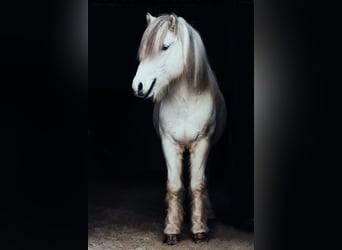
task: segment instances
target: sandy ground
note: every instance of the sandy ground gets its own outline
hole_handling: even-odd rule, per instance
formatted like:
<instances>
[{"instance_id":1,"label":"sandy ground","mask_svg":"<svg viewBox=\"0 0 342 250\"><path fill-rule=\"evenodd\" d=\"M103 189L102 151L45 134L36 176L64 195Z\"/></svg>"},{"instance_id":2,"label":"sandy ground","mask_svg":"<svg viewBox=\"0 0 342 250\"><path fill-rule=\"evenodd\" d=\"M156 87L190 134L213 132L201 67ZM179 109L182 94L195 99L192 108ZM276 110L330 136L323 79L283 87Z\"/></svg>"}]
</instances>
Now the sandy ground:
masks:
<instances>
[{"instance_id":1,"label":"sandy ground","mask_svg":"<svg viewBox=\"0 0 342 250\"><path fill-rule=\"evenodd\" d=\"M164 190L156 185L140 185L136 183L134 185L124 182L117 183L99 182L89 184L88 211L88 250L128 249L142 250L167 249L222 249L241 250L254 249L254 235L251 233L240 231L215 219L209 221L209 242L194 244L190 237L190 225L188 215L185 219L181 236L181 240L177 245L171 246L162 244L163 232L163 224L165 213Z\"/></svg>"}]
</instances>

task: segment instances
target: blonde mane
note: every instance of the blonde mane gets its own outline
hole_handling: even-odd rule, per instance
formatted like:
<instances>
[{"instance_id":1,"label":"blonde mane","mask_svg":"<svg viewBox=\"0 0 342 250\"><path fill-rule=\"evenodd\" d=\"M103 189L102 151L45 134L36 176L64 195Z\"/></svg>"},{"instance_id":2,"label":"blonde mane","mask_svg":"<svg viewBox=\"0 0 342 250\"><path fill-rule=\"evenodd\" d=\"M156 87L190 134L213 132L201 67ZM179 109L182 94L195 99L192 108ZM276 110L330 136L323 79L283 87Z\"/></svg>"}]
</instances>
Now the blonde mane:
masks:
<instances>
[{"instance_id":1,"label":"blonde mane","mask_svg":"<svg viewBox=\"0 0 342 250\"><path fill-rule=\"evenodd\" d=\"M173 80L185 78L190 85L195 91L202 92L206 90L210 87L217 85L215 77L210 67L202 40L198 32L181 17L177 19L177 15L173 14L177 20L175 32L183 47L184 63L183 73ZM168 22L170 15L161 15L148 25L142 37L139 49L139 59L140 61L160 51L163 45L163 42L168 31Z\"/></svg>"}]
</instances>

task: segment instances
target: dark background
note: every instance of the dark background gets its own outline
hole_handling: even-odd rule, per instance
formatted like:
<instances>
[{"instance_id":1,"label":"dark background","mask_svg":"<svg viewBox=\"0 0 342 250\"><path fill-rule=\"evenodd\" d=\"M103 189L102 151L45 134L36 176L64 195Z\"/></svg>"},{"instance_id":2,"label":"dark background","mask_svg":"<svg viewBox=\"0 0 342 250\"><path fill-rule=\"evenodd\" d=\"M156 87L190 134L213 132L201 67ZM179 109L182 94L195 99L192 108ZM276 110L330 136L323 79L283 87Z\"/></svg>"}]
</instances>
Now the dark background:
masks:
<instances>
[{"instance_id":1,"label":"dark background","mask_svg":"<svg viewBox=\"0 0 342 250\"><path fill-rule=\"evenodd\" d=\"M153 103L135 97L130 87L138 65L137 54L141 37L146 27L145 13L149 12L154 16L173 12L184 18L200 33L207 51L209 60L216 75L221 90L225 98L228 114L226 130L219 144L213 147L207 169L209 192L219 217L228 223L240 224L248 219L251 224L253 216L253 61L253 5L251 1L206 2L202 3L187 1L183 3L155 3L151 2L117 3L110 1L92 1L89 10L89 77L88 100L90 160L88 166L88 177L95 180L108 179L113 181L124 178L131 179L143 179L148 183L157 183L156 188L165 189L167 172L159 139L156 134L152 122ZM185 186L189 179L184 178Z\"/></svg>"},{"instance_id":2,"label":"dark background","mask_svg":"<svg viewBox=\"0 0 342 250\"><path fill-rule=\"evenodd\" d=\"M88 79L87 65L88 17L86 1L76 0L61 3L56 1L17 1L4 1L0 7L1 119L2 137L1 174L1 220L3 230L1 248L9 249L87 249L87 210L88 178L87 169L95 169L94 165L86 167L90 161L88 142ZM336 208L340 195L339 180L332 178L340 164L339 138L340 130L332 121L339 117L338 104L340 98L328 98L328 82L338 86L334 73L338 73L335 62L339 60L334 43L339 27L337 8L332 4L319 1L274 1L264 0L255 5L255 50L258 54L255 58L255 119L255 226L256 230L255 247L259 249L282 249L333 248L337 246L340 209ZM207 40L213 38L204 35L201 29L195 25L203 36L210 60L223 88L220 78L229 76L219 72L209 47ZM240 11L240 16L236 14L237 8L223 12L223 18L230 20L229 12L237 23L245 23L246 18ZM137 62L130 57L125 57L132 62L131 68L135 73ZM229 44L215 43L213 48L228 48ZM94 175L107 170L98 164L99 171L90 171ZM152 110L151 103L139 101L139 105L146 105ZM144 26L144 14L136 24ZM132 4L132 0L120 0L118 2ZM191 22L199 22L204 19L186 19ZM227 26L238 27L227 21ZM147 129L153 129L149 120ZM134 58L137 49L132 47ZM234 31L245 33L243 29ZM230 39L238 39L237 35ZM132 74L128 80L130 85ZM79 31L85 31L83 36ZM169 2L178 0L164 0Z\"/></svg>"}]
</instances>

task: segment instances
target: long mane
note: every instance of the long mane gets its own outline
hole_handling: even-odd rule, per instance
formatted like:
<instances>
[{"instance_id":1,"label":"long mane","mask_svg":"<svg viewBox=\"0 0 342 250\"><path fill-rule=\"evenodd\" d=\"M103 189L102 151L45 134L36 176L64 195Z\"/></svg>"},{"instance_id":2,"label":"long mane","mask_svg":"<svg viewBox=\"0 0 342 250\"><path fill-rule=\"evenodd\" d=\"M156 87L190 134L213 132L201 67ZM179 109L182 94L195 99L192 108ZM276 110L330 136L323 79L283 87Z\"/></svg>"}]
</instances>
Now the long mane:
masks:
<instances>
[{"instance_id":1,"label":"long mane","mask_svg":"<svg viewBox=\"0 0 342 250\"><path fill-rule=\"evenodd\" d=\"M147 57L152 55L153 54L158 52L162 48L164 40L168 30L168 25L167 23L169 15L161 15L154 21L149 24L144 32L143 36L142 37L139 49L139 59L140 61Z\"/></svg>"},{"instance_id":2,"label":"long mane","mask_svg":"<svg viewBox=\"0 0 342 250\"><path fill-rule=\"evenodd\" d=\"M184 69L182 74L177 79L185 77L188 83L195 90L201 92L216 84L216 80L208 61L204 45L198 32L188 23L181 17L178 17L175 32L178 38L182 42L183 52ZM161 15L148 25L142 37L139 49L139 61L158 52L162 48L164 40L168 30L168 22L170 15Z\"/></svg>"}]
</instances>

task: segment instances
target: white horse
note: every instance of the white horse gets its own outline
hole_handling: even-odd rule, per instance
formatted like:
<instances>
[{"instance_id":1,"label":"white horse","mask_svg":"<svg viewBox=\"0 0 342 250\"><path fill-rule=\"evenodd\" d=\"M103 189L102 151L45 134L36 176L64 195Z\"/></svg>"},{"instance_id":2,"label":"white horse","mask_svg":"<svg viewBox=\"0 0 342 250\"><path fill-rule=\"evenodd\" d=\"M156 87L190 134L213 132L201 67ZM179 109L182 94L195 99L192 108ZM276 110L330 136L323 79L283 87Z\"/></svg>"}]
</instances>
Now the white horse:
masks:
<instances>
[{"instance_id":1,"label":"white horse","mask_svg":"<svg viewBox=\"0 0 342 250\"><path fill-rule=\"evenodd\" d=\"M226 115L225 101L208 62L204 46L199 33L181 17L178 17L174 14L155 17L148 13L146 17L148 25L143 35L139 50L140 63L133 81L132 86L136 96L146 98L152 98L155 103L153 117L154 125L161 141L168 172L167 191L168 212L165 220L164 243L172 245L178 242L183 216L183 211L181 203L181 195L183 187L181 179L182 171L182 159L184 151L188 150L190 157L190 185L192 197L191 231L195 242L206 241L208 229L206 221L206 205L205 172L206 162L211 145L216 142L221 135L225 127Z\"/></svg>"}]
</instances>

